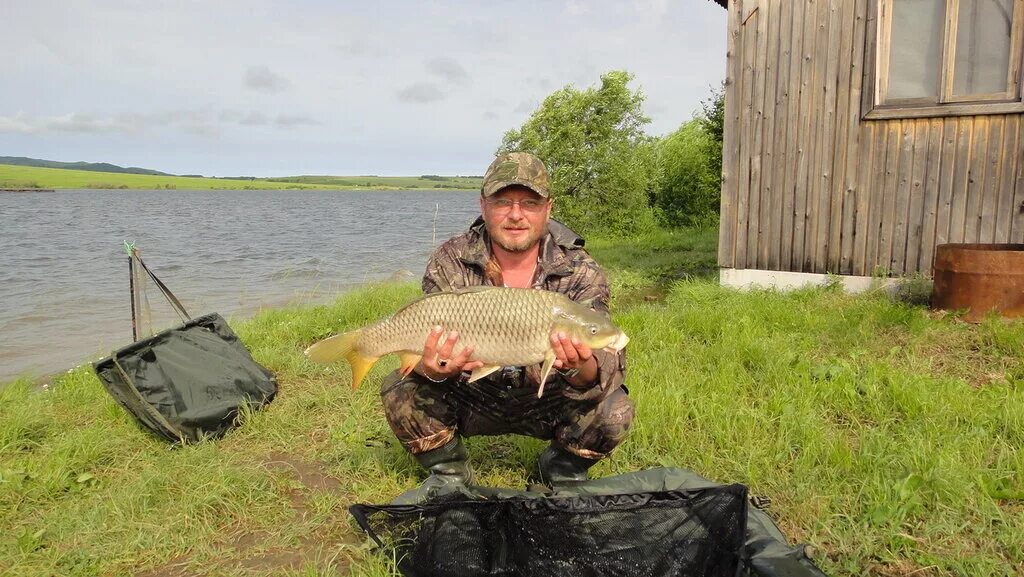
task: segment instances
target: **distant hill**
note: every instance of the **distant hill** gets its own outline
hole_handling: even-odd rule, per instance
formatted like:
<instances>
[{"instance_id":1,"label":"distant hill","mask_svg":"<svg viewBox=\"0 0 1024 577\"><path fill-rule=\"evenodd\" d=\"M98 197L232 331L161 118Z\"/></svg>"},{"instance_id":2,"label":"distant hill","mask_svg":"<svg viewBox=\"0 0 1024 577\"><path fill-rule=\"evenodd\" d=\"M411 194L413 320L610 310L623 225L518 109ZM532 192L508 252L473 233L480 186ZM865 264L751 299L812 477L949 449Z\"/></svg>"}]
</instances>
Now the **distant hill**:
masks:
<instances>
[{"instance_id":1,"label":"distant hill","mask_svg":"<svg viewBox=\"0 0 1024 577\"><path fill-rule=\"evenodd\" d=\"M99 172L164 176L174 176L170 174L154 170L135 167L123 167L107 163L65 162L53 161L21 157L0 156L0 164L36 167L78 170Z\"/></svg>"}]
</instances>

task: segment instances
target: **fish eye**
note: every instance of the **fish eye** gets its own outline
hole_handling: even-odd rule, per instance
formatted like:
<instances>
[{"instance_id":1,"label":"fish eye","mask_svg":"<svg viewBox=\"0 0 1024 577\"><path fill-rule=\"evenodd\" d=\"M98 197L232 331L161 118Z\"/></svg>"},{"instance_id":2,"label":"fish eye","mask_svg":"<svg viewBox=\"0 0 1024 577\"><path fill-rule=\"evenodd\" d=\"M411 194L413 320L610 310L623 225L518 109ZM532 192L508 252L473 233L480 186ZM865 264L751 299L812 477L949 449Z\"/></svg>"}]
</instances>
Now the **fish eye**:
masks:
<instances>
[{"instance_id":1,"label":"fish eye","mask_svg":"<svg viewBox=\"0 0 1024 577\"><path fill-rule=\"evenodd\" d=\"M598 330L597 326L593 324L589 326L589 331L591 335L596 335L598 331Z\"/></svg>"}]
</instances>

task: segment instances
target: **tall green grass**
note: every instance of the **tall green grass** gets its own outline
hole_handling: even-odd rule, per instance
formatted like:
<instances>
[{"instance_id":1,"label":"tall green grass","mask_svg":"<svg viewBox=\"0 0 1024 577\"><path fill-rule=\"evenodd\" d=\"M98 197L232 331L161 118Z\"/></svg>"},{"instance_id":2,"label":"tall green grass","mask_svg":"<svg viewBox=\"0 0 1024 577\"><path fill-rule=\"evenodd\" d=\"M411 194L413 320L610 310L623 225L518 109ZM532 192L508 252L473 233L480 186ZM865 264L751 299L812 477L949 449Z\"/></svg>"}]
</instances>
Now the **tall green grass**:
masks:
<instances>
[{"instance_id":1,"label":"tall green grass","mask_svg":"<svg viewBox=\"0 0 1024 577\"><path fill-rule=\"evenodd\" d=\"M700 263L714 256L706 231L591 244L597 258L614 264L610 273L617 291L615 318L631 337L627 384L638 409L635 424L625 443L593 472L600 477L655 466L682 466L723 482L742 482L774 501L769 510L791 540L813 544L818 564L831 575L1008 575L1022 572L1024 557L1024 324L992 319L976 326L880 295L849 296L829 287L784 294L772 291L742 292L721 288ZM371 551L350 520L345 507L356 502L384 502L421 481L423 475L395 441L383 418L374 383L398 362L386 357L357 392L350 389L348 367L311 365L300 353L306 345L329 334L364 325L392 312L419 292L415 283L374 285L342 296L331 305L268 311L249 321L232 323L257 359L279 375L279 398L221 440L174 449L139 430L85 367L59 378L43 391L23 380L0 390L0 574L25 575L392 575L392 565ZM522 487L543 443L520 437L470 438L470 456L483 484ZM672 258L649 256L654 245L694 264L675 266Z\"/></svg>"}]
</instances>

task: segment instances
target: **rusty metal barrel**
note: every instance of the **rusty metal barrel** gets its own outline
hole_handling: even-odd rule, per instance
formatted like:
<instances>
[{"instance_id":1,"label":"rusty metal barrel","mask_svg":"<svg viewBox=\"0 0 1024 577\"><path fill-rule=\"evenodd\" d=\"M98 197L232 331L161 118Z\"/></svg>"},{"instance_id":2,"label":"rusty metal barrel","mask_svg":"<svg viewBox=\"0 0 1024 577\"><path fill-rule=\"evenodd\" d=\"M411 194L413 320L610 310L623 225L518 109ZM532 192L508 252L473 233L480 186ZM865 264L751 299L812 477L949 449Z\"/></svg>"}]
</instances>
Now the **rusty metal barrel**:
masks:
<instances>
[{"instance_id":1,"label":"rusty metal barrel","mask_svg":"<svg viewBox=\"0 0 1024 577\"><path fill-rule=\"evenodd\" d=\"M965 320L973 322L979 321L991 310L1004 317L1024 317L1024 244L943 244L936 247L933 274L934 283L931 304L934 309L959 310L966 309Z\"/></svg>"}]
</instances>

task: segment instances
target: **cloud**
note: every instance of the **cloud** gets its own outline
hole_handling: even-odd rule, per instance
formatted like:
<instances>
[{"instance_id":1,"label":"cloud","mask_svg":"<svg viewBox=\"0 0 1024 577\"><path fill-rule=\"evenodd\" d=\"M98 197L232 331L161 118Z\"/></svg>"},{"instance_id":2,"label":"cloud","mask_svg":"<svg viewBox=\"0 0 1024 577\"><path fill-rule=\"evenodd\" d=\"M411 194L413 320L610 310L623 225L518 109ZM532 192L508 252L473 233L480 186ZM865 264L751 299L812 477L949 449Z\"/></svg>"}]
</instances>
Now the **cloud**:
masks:
<instances>
[{"instance_id":1,"label":"cloud","mask_svg":"<svg viewBox=\"0 0 1024 577\"><path fill-rule=\"evenodd\" d=\"M668 0L633 0L633 6L636 11L641 14L657 17L662 17L669 11L669 4Z\"/></svg>"},{"instance_id":2,"label":"cloud","mask_svg":"<svg viewBox=\"0 0 1024 577\"><path fill-rule=\"evenodd\" d=\"M318 125L319 122L307 116L280 114L274 119L274 125L279 128L291 128L301 126Z\"/></svg>"},{"instance_id":3,"label":"cloud","mask_svg":"<svg viewBox=\"0 0 1024 577\"><path fill-rule=\"evenodd\" d=\"M0 117L0 134L6 133L23 134L31 134L35 132L34 128L31 123L27 122L20 115L13 117Z\"/></svg>"},{"instance_id":4,"label":"cloud","mask_svg":"<svg viewBox=\"0 0 1024 577\"><path fill-rule=\"evenodd\" d=\"M185 132L205 136L218 134L222 125L236 125L246 127L271 126L281 129L289 129L302 126L319 125L318 121L308 116L291 114L270 115L257 111L244 112L227 109L215 115L205 110L174 110L149 113L126 113L109 116L98 116L86 113L75 112L62 115L45 117L31 117L20 114L13 116L0 116L0 133L27 134L67 133L90 134L115 133L132 133L158 128L176 127Z\"/></svg>"},{"instance_id":5,"label":"cloud","mask_svg":"<svg viewBox=\"0 0 1024 577\"><path fill-rule=\"evenodd\" d=\"M375 51L373 47L363 39L355 39L342 43L333 45L334 48L343 55L354 58L365 57L373 55Z\"/></svg>"},{"instance_id":6,"label":"cloud","mask_svg":"<svg viewBox=\"0 0 1024 577\"><path fill-rule=\"evenodd\" d=\"M268 124L269 121L266 115L262 113L254 111L253 110L239 119L238 123L244 126L262 126Z\"/></svg>"},{"instance_id":7,"label":"cloud","mask_svg":"<svg viewBox=\"0 0 1024 577\"><path fill-rule=\"evenodd\" d=\"M418 82L400 90L396 93L400 101L406 102L423 104L438 101L444 99L446 95L436 84L427 82Z\"/></svg>"},{"instance_id":8,"label":"cloud","mask_svg":"<svg viewBox=\"0 0 1024 577\"><path fill-rule=\"evenodd\" d=\"M288 80L283 77L274 73L266 66L259 66L250 67L245 73L243 82L246 87L253 90L270 93L284 91L289 85Z\"/></svg>"},{"instance_id":9,"label":"cloud","mask_svg":"<svg viewBox=\"0 0 1024 577\"><path fill-rule=\"evenodd\" d=\"M531 113L537 108L538 104L535 100L522 100L512 111L517 114L527 113Z\"/></svg>"},{"instance_id":10,"label":"cloud","mask_svg":"<svg viewBox=\"0 0 1024 577\"><path fill-rule=\"evenodd\" d=\"M587 3L577 0L570 0L565 4L564 13L570 16L580 16L588 14L591 12L591 8Z\"/></svg>"},{"instance_id":11,"label":"cloud","mask_svg":"<svg viewBox=\"0 0 1024 577\"><path fill-rule=\"evenodd\" d=\"M288 129L301 126L320 125L318 121L311 117L303 115L285 114L284 113L273 116L257 111L242 112L235 110L223 110L220 115L219 120L223 123L250 127L271 126L281 129Z\"/></svg>"},{"instance_id":12,"label":"cloud","mask_svg":"<svg viewBox=\"0 0 1024 577\"><path fill-rule=\"evenodd\" d=\"M547 91L551 90L555 85L552 79L547 77L528 77L524 80L526 84Z\"/></svg>"},{"instance_id":13,"label":"cloud","mask_svg":"<svg viewBox=\"0 0 1024 577\"><path fill-rule=\"evenodd\" d=\"M21 114L11 117L0 117L0 133L38 134L55 133L74 133L89 134L134 132L153 124L166 124L170 113L148 116L132 114L107 117L100 117L85 113L72 112L67 114L47 117L29 117Z\"/></svg>"},{"instance_id":14,"label":"cloud","mask_svg":"<svg viewBox=\"0 0 1024 577\"><path fill-rule=\"evenodd\" d=\"M70 113L65 115L41 119L35 124L38 130L44 132L98 133L123 132L135 129L137 125L127 118L104 118L81 113Z\"/></svg>"},{"instance_id":15,"label":"cloud","mask_svg":"<svg viewBox=\"0 0 1024 577\"><path fill-rule=\"evenodd\" d=\"M425 64L427 71L450 82L462 83L469 79L467 72L460 63L453 59L448 57L439 57L428 60Z\"/></svg>"},{"instance_id":16,"label":"cloud","mask_svg":"<svg viewBox=\"0 0 1024 577\"><path fill-rule=\"evenodd\" d=\"M652 115L660 115L669 112L669 108L665 105L661 103L652 100L648 100L643 104L644 111Z\"/></svg>"},{"instance_id":17,"label":"cloud","mask_svg":"<svg viewBox=\"0 0 1024 577\"><path fill-rule=\"evenodd\" d=\"M499 117L497 113L491 110L487 110L483 115L483 118L489 120L494 120L498 118Z\"/></svg>"}]
</instances>

